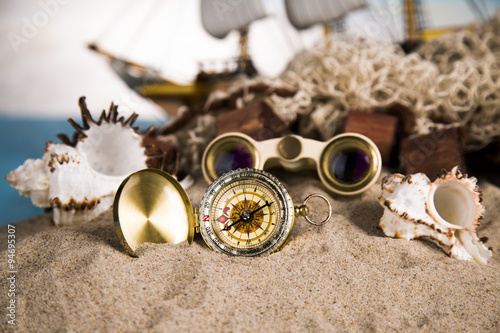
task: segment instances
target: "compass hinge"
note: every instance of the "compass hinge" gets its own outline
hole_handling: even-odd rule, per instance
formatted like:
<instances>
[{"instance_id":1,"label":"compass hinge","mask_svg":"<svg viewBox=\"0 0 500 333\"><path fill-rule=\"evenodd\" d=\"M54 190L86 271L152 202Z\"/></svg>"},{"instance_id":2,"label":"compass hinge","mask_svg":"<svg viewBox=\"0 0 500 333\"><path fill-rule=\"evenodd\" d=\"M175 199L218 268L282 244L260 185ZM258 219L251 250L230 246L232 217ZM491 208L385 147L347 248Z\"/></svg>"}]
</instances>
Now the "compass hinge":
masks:
<instances>
[{"instance_id":1,"label":"compass hinge","mask_svg":"<svg viewBox=\"0 0 500 333\"><path fill-rule=\"evenodd\" d=\"M195 233L199 233L200 231L199 215L199 211L200 211L199 207L194 207L194 219L195 217L194 227Z\"/></svg>"}]
</instances>

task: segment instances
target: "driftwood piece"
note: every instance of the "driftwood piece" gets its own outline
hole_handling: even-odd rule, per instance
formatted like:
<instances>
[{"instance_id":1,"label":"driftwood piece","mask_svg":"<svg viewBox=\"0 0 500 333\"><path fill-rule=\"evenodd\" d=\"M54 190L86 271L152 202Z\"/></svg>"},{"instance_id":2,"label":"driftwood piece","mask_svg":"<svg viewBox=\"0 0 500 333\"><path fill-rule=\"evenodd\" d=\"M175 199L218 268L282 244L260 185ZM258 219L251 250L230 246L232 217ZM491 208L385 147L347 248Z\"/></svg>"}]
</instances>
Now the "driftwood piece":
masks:
<instances>
[{"instance_id":1,"label":"driftwood piece","mask_svg":"<svg viewBox=\"0 0 500 333\"><path fill-rule=\"evenodd\" d=\"M350 111L344 128L345 132L355 132L366 136L373 141L380 151L383 163L386 165L390 164L395 144L396 135L398 124L398 118L394 116L385 114L361 112L356 110Z\"/></svg>"},{"instance_id":2,"label":"driftwood piece","mask_svg":"<svg viewBox=\"0 0 500 333\"><path fill-rule=\"evenodd\" d=\"M217 129L217 135L219 135L230 132L238 132L246 134L259 141L279 137L288 132L288 127L273 111L271 107L266 103L261 101L252 103L240 109L237 109L223 113L218 115L216 123Z\"/></svg>"},{"instance_id":3,"label":"driftwood piece","mask_svg":"<svg viewBox=\"0 0 500 333\"><path fill-rule=\"evenodd\" d=\"M428 134L411 136L402 141L400 154L403 168L407 174L411 174L419 172L425 173L428 177L432 179L444 169L451 170L454 166L458 165L463 172L466 172L466 166L463 151L463 142L459 126L436 130Z\"/></svg>"}]
</instances>

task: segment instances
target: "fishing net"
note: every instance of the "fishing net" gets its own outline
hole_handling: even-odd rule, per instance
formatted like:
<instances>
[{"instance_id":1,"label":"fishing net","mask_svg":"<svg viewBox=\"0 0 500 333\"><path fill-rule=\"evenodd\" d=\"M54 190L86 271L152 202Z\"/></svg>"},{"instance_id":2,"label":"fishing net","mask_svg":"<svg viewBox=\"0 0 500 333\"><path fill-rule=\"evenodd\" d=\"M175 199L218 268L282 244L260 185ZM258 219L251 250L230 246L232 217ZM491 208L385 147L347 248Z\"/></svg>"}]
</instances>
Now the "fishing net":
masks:
<instances>
[{"instance_id":1,"label":"fishing net","mask_svg":"<svg viewBox=\"0 0 500 333\"><path fill-rule=\"evenodd\" d=\"M424 134L443 123L458 123L464 128L467 140L465 148L470 151L480 149L500 135L500 21L498 17L485 27L476 28L476 32L463 31L449 34L423 45L417 52L406 55L398 48L390 44L345 36L334 38L330 48L318 48L302 52L292 60L283 74L273 84L288 84L300 91L292 98L282 98L272 95L268 100L279 116L288 121L294 121L298 115L309 115L309 128L301 128L305 135L310 130L317 130L325 140L338 132L350 109L375 110L399 103L413 110L418 120L413 133Z\"/></svg>"},{"instance_id":2,"label":"fishing net","mask_svg":"<svg viewBox=\"0 0 500 333\"><path fill-rule=\"evenodd\" d=\"M439 39L423 45L418 51L422 58L430 61L438 67L440 74L434 86L437 96L435 109L422 115L431 118L436 115L449 121L455 121L461 124L467 132L466 150L476 150L483 147L489 143L496 137L500 137L500 16L498 16L488 24L482 27L477 27L475 33L464 31L446 35Z\"/></svg>"}]
</instances>

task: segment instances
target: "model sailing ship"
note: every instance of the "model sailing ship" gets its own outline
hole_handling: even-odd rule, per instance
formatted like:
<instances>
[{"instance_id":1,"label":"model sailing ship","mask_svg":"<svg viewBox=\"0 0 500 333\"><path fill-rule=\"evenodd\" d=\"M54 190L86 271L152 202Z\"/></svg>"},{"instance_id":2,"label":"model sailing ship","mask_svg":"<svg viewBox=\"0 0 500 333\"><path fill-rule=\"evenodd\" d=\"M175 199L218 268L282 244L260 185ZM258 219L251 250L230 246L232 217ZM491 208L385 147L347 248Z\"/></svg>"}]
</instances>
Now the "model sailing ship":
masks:
<instances>
[{"instance_id":1,"label":"model sailing ship","mask_svg":"<svg viewBox=\"0 0 500 333\"><path fill-rule=\"evenodd\" d=\"M199 71L193 83L186 85L177 84L162 76L160 72L151 67L145 66L110 53L103 49L95 43L89 44L89 48L107 58L111 67L129 87L144 97L150 99L165 110L169 115L175 115L180 105L191 106L206 99L211 92L218 90L226 90L228 86L238 78L244 76L250 78L256 76L258 72L253 63L248 51L248 33L252 23L267 16L261 0L248 0L239 2L235 4L218 0L201 0L201 20L203 27L208 34L219 39L225 38L233 29L239 33L239 54L237 58L223 61L223 71L209 71L204 64L199 64ZM324 24L325 32L329 33L331 21L341 19L348 13L366 5L366 0L349 1L345 0L330 1L320 0L306 1L298 0L286 0L285 4L288 17L290 22L296 29L303 30L317 24Z\"/></svg>"},{"instance_id":2,"label":"model sailing ship","mask_svg":"<svg viewBox=\"0 0 500 333\"><path fill-rule=\"evenodd\" d=\"M263 19L267 16L261 0L250 0L235 2L216 0L201 0L201 20L204 30L212 36L218 39L223 39L233 30L239 32L239 54L236 58L223 61L223 71L211 71L203 63L199 64L199 70L193 83L185 85L177 84L165 77L156 69L133 62L108 52L95 43L89 44L89 48L107 58L111 67L129 87L143 97L148 98L161 107L170 115L176 115L179 107L183 105L192 106L205 100L209 94L217 90L226 90L234 81L242 76L252 78L258 74L248 51L248 33L253 22ZM319 24L323 25L325 34L325 47L329 46L331 26L341 26L346 15L356 10L367 7L367 0L284 0L288 20L296 30L304 30ZM419 0L404 0L403 5L405 36L402 46L404 50L411 51L421 42L447 31L442 29L438 31L423 30L423 17Z\"/></svg>"}]
</instances>

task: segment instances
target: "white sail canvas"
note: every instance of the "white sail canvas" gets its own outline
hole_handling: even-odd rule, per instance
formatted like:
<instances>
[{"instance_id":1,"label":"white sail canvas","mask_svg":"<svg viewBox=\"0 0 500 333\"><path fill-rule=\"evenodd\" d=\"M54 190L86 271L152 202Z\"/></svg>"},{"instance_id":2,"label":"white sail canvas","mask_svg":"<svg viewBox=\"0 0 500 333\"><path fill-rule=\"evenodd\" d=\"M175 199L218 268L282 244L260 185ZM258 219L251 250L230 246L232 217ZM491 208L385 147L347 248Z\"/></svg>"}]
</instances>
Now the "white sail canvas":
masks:
<instances>
[{"instance_id":1,"label":"white sail canvas","mask_svg":"<svg viewBox=\"0 0 500 333\"><path fill-rule=\"evenodd\" d=\"M262 4L260 0L224 0L201 0L201 15L203 27L211 35L217 38L224 38L231 30L239 30L248 27L248 25L254 21L265 17L266 15Z\"/></svg>"},{"instance_id":2,"label":"white sail canvas","mask_svg":"<svg viewBox=\"0 0 500 333\"><path fill-rule=\"evenodd\" d=\"M366 0L310 0L306 1L302 0L285 0L286 9L289 20L296 29L305 29L319 23L326 23L334 19L342 17L349 12L366 5Z\"/></svg>"}]
</instances>

